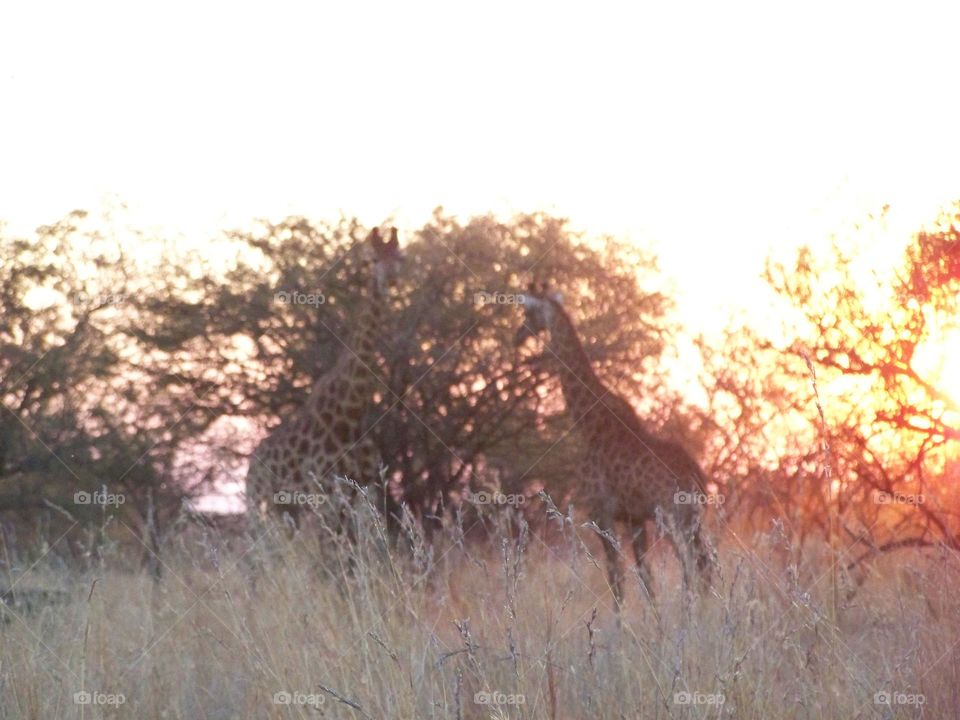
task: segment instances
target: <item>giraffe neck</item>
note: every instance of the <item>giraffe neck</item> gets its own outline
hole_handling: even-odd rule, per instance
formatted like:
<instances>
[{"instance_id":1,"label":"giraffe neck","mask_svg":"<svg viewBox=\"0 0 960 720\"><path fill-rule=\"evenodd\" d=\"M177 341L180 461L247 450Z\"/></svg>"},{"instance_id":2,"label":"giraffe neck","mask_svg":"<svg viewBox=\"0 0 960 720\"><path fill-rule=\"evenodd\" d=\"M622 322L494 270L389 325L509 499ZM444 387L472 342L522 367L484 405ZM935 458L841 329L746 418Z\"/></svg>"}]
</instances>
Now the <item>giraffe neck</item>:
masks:
<instances>
[{"instance_id":1,"label":"giraffe neck","mask_svg":"<svg viewBox=\"0 0 960 720\"><path fill-rule=\"evenodd\" d=\"M369 376L372 383L376 382L369 371L376 369L378 362L378 354L381 344L382 323L384 316L384 305L386 299L377 282L374 266L372 262L368 270L368 280L366 292L360 302L355 317L351 319L350 339L345 350L347 362L352 364L355 374L365 377Z\"/></svg>"},{"instance_id":2,"label":"giraffe neck","mask_svg":"<svg viewBox=\"0 0 960 720\"><path fill-rule=\"evenodd\" d=\"M386 389L380 379L378 352L380 348L385 299L376 282L375 270L371 262L368 272L368 281L366 289L349 321L349 332L341 337L338 360L332 370L316 381L311 394L311 404L323 404L328 402L331 395L339 396L340 406L346 409L363 409L371 400L375 391Z\"/></svg>"},{"instance_id":3,"label":"giraffe neck","mask_svg":"<svg viewBox=\"0 0 960 720\"><path fill-rule=\"evenodd\" d=\"M566 403L571 414L576 418L580 418L596 406L599 400L607 394L608 390L595 373L585 350L571 319L562 307L555 305L555 312L550 328L549 349L555 356L557 369Z\"/></svg>"}]
</instances>

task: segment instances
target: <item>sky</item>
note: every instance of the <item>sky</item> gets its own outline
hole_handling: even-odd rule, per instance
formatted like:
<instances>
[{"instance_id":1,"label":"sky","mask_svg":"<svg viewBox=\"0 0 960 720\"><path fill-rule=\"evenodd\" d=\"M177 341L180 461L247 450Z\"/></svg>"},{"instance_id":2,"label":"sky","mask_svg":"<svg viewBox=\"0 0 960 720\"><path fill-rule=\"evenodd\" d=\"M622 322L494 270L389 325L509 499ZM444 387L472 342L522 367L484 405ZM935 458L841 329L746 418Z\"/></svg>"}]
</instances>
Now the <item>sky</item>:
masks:
<instances>
[{"instance_id":1,"label":"sky","mask_svg":"<svg viewBox=\"0 0 960 720\"><path fill-rule=\"evenodd\" d=\"M960 195L956 35L960 3L485 3L166 3L40 2L0 5L0 218L18 233L52 221L75 208L97 209L108 197L121 200L142 225L177 230L190 242L258 217L358 215L367 225L393 218L401 228L419 228L438 204L459 215L546 210L569 218L574 226L592 233L610 233L654 248L675 288L681 314L694 329L717 328L731 309L759 316L770 310L758 278L765 256L843 234L885 205L891 206L874 242L894 247Z\"/></svg>"}]
</instances>

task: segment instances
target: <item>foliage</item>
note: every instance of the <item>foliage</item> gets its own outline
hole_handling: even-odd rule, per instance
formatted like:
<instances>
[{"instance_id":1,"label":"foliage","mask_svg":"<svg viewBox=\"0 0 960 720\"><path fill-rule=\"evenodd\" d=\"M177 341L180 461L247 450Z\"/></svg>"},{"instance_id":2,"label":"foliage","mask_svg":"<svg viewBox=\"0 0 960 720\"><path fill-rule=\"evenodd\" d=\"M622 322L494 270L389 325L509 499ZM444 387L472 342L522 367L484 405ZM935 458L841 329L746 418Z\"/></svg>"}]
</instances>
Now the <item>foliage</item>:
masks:
<instances>
[{"instance_id":1,"label":"foliage","mask_svg":"<svg viewBox=\"0 0 960 720\"><path fill-rule=\"evenodd\" d=\"M154 510L168 515L178 510L180 499L200 489L199 481L174 482L180 448L214 419L200 410L194 396L155 355L162 347L140 329L150 324L164 289L157 276L146 271L127 250L148 248L150 238L77 210L56 224L39 228L32 238L0 236L0 401L0 509L7 520L46 522L66 517L69 522L93 521L116 515L123 523L119 534L154 544L149 527ZM97 504L94 492L122 500Z\"/></svg>"},{"instance_id":2,"label":"foliage","mask_svg":"<svg viewBox=\"0 0 960 720\"><path fill-rule=\"evenodd\" d=\"M838 241L824 258L803 247L790 265L769 262L766 275L770 286L798 312L792 340L782 344L744 329L731 334L727 352L704 347L707 364L705 383L712 401L710 411L719 422L726 418L725 466L731 492L739 496L741 511L784 519L799 537L817 527L827 536L842 535L850 566L881 551L942 543L957 550L956 492L948 479L956 474L956 442L960 437L960 410L936 380L918 369L917 350L934 347L959 329L956 310L960 289L960 240L955 225L945 216L935 229L917 233L906 248L899 266L889 276L865 269L864 256L847 252Z\"/></svg>"},{"instance_id":3,"label":"foliage","mask_svg":"<svg viewBox=\"0 0 960 720\"><path fill-rule=\"evenodd\" d=\"M349 349L351 324L363 279L362 229L354 219L320 224L296 217L222 235L200 251L174 252L158 242L151 260L126 257L123 243L96 230L79 212L58 225L40 229L37 239L5 242L5 377L4 476L35 500L69 504L71 490L107 483L134 496L140 509L149 487L172 512L179 497L204 491L214 481L240 477L253 439L301 405L309 385ZM608 238L588 239L571 232L560 219L542 215L519 216L506 222L483 216L462 225L438 210L429 224L405 239L406 258L383 332L382 390L366 424L396 480L396 492L424 523L435 522L468 486L522 492L547 484L562 496L566 482L576 481L577 440L542 361L519 355L511 342L521 314L514 305L479 301L481 293L515 295L531 280L548 280L564 291L600 374L612 385L630 393L659 423L670 417L673 398L663 391L658 360L674 331L665 320L670 303L662 293L639 287L658 283L654 261L644 253ZM138 235L136 248L151 246L152 239ZM46 304L29 302L37 293L48 295ZM297 292L305 302L282 301Z\"/></svg>"},{"instance_id":4,"label":"foliage","mask_svg":"<svg viewBox=\"0 0 960 720\"><path fill-rule=\"evenodd\" d=\"M606 238L589 244L569 231L562 220L540 215L520 216L506 223L484 216L463 225L437 211L430 224L405 239L405 259L383 335L384 361L378 371L383 387L367 425L396 479L402 500L423 520L436 517L466 486L498 486L515 493L531 485L568 478L574 444L546 453L566 432L568 423L552 395L540 389L546 378L542 367L521 360L511 342L521 315L514 305L480 301L481 294L508 296L520 292L531 278L546 278L567 290L601 372L622 385L615 369L633 368L630 378L644 377L647 390L656 386L657 358L671 332L664 320L668 302L662 294L640 290L636 273L654 276L655 266L647 255ZM315 225L302 218L290 218L278 224L262 224L256 231L231 233L237 245L236 264L217 285L205 277L193 283L201 300L176 320L196 329L190 368L177 370L198 383L207 371L220 368L220 392L238 399L234 411L264 429L303 403L306 388L344 352L350 352L350 321L358 295L363 256L356 249L363 232L354 221ZM223 363L223 348L233 342L249 349L241 362ZM296 304L276 301L280 292L324 299L320 302Z\"/></svg>"}]
</instances>

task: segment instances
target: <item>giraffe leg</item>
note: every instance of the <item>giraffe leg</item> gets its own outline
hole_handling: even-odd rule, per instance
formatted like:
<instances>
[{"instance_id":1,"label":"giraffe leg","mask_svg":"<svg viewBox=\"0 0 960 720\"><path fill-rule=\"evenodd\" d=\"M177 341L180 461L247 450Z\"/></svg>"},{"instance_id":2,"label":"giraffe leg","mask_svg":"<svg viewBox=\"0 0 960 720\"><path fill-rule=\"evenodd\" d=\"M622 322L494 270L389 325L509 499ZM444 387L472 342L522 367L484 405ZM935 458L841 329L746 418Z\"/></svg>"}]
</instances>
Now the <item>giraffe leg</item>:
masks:
<instances>
[{"instance_id":1,"label":"giraffe leg","mask_svg":"<svg viewBox=\"0 0 960 720\"><path fill-rule=\"evenodd\" d=\"M701 535L701 527L695 527L691 534L691 549L696 563L699 582L702 590L705 590L709 588L712 571L712 562L709 551L705 544Z\"/></svg>"},{"instance_id":2,"label":"giraffe leg","mask_svg":"<svg viewBox=\"0 0 960 720\"><path fill-rule=\"evenodd\" d=\"M649 600L654 601L654 590L652 580L652 576L649 566L649 561L646 555L650 547L649 536L645 522L642 520L634 530L632 539L632 543L636 566L645 592Z\"/></svg>"},{"instance_id":3,"label":"giraffe leg","mask_svg":"<svg viewBox=\"0 0 960 720\"><path fill-rule=\"evenodd\" d=\"M681 531L675 536L670 537L676 554L681 565L684 587L687 592L694 590L704 590L708 586L710 562L709 555L700 535L699 523L695 520L680 525Z\"/></svg>"},{"instance_id":4,"label":"giraffe leg","mask_svg":"<svg viewBox=\"0 0 960 720\"><path fill-rule=\"evenodd\" d=\"M614 595L617 613L620 611L623 603L623 572L620 560L618 548L609 539L604 537L602 541L606 557L609 583ZM614 526L610 525L609 531L612 536L615 531Z\"/></svg>"},{"instance_id":5,"label":"giraffe leg","mask_svg":"<svg viewBox=\"0 0 960 720\"><path fill-rule=\"evenodd\" d=\"M301 517L302 507L295 505L290 505L284 509L282 517L283 517L287 541L295 539L297 533L301 528L302 521Z\"/></svg>"},{"instance_id":6,"label":"giraffe leg","mask_svg":"<svg viewBox=\"0 0 960 720\"><path fill-rule=\"evenodd\" d=\"M265 510L259 501L252 501L248 504L247 513L249 540L250 545L243 557L246 568L248 582L250 583L251 590L257 591L258 582L270 563L270 530Z\"/></svg>"}]
</instances>

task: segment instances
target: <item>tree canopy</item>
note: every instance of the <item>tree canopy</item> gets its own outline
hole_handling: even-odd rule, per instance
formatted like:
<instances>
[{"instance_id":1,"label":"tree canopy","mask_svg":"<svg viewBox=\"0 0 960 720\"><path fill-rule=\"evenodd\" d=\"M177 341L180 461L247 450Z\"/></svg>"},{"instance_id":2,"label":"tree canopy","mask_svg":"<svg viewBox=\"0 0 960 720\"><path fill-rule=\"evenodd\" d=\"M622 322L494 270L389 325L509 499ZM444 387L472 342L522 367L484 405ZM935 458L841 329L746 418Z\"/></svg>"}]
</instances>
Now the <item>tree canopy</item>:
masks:
<instances>
[{"instance_id":1,"label":"tree canopy","mask_svg":"<svg viewBox=\"0 0 960 720\"><path fill-rule=\"evenodd\" d=\"M107 485L140 498L147 489L171 501L210 491L214 481L240 477L253 439L303 402L306 388L333 363L350 338L351 309L359 298L361 262L357 241L366 233L353 219L319 224L297 217L228 233L204 252L158 253L147 266L129 251L152 241L146 237L107 238L80 212L57 225L40 229L36 238L4 241L4 405L1 479L20 497L14 507L51 501L66 507L74 490ZM466 488L499 487L514 493L548 483L562 494L578 444L555 394L543 388L551 381L541 364L521 360L511 342L521 316L516 307L483 299L518 292L532 279L547 280L565 291L601 375L655 413L668 416L670 403L659 384L659 358L676 329L667 322L669 299L655 288L661 285L652 256L610 238L587 238L570 231L563 220L543 215L519 216L505 222L482 216L463 225L438 210L429 224L404 238L406 259L384 331L382 388L368 422L403 500L423 521L439 517ZM315 302L280 302L281 293L299 293Z\"/></svg>"},{"instance_id":2,"label":"tree canopy","mask_svg":"<svg viewBox=\"0 0 960 720\"><path fill-rule=\"evenodd\" d=\"M633 404L648 425L693 449L727 502L728 517L763 523L778 516L801 536L813 530L845 533L853 542L851 560L905 544L957 546L953 491L941 478L956 475L955 446L960 430L956 399L917 367L916 353L956 328L960 284L960 232L955 214L913 236L898 265L888 276L866 275L839 242L826 257L801 248L791 263L768 263L767 283L798 312L792 341L774 342L755 327L730 327L721 343L701 341L703 406L671 389L666 356L682 335L653 255L619 240L576 233L561 219L542 214L473 218L464 224L439 209L424 227L404 234L405 261L384 327L381 386L366 424L390 470L395 494L427 528L453 510L467 488L531 494L542 486L560 498L579 480L580 442L545 361L516 351L512 342L521 314L509 299L533 280L560 288L599 375ZM345 350L362 281L361 226L354 218L321 223L297 216L228 232L192 250L77 212L25 239L0 230L0 399L0 511L31 517L96 517L104 508L77 506L72 494L105 487L129 496L130 503L109 510L143 533L155 502L160 523L179 512L182 500L209 493L222 481L240 479L254 441L302 403L307 389Z\"/></svg>"}]
</instances>

